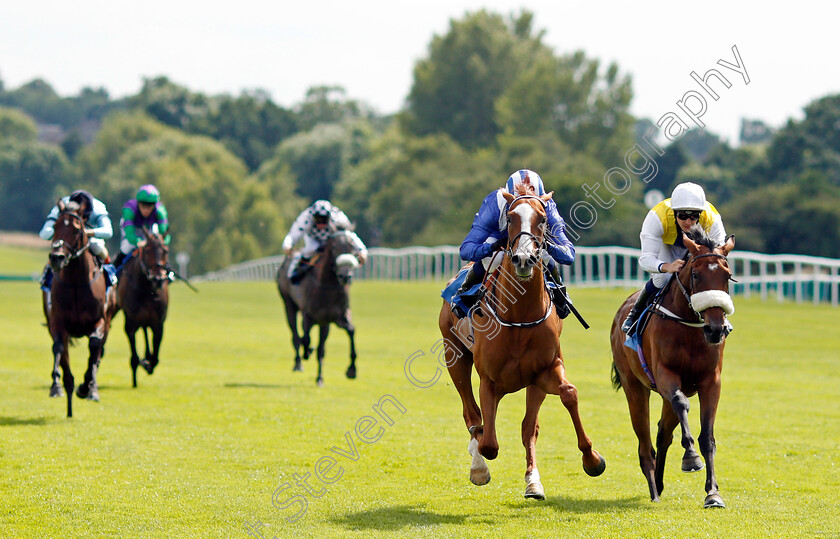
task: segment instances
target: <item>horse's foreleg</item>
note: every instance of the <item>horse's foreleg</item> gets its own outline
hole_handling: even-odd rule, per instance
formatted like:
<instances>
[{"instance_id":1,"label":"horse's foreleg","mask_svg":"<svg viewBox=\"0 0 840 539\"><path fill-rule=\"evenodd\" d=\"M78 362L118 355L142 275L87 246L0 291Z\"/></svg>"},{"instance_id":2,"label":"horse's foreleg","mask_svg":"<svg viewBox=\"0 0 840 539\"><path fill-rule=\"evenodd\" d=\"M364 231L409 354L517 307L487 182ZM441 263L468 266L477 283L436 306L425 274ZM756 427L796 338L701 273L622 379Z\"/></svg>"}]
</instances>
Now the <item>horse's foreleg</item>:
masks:
<instances>
[{"instance_id":1,"label":"horse's foreleg","mask_svg":"<svg viewBox=\"0 0 840 539\"><path fill-rule=\"evenodd\" d=\"M319 341L317 351L318 371L318 375L316 379L316 382L319 387L323 387L322 367L325 354L325 345L330 329L330 323L319 324Z\"/></svg>"},{"instance_id":2,"label":"horse's foreleg","mask_svg":"<svg viewBox=\"0 0 840 539\"><path fill-rule=\"evenodd\" d=\"M716 411L720 395L720 378L719 377L707 388L701 388L699 394L701 410L701 429L699 439L700 450L706 462L706 481L705 488L707 495L703 505L707 508L716 507L726 507L719 493L714 468L714 461L716 450L716 445L714 435L714 426L716 415Z\"/></svg>"},{"instance_id":3,"label":"horse's foreleg","mask_svg":"<svg viewBox=\"0 0 840 539\"><path fill-rule=\"evenodd\" d=\"M152 374L159 361L159 356L162 340L164 328L162 322L161 322L152 327L152 352L149 364L150 368L149 374Z\"/></svg>"},{"instance_id":4,"label":"horse's foreleg","mask_svg":"<svg viewBox=\"0 0 840 539\"><path fill-rule=\"evenodd\" d=\"M526 483L525 498L545 499L543 487L541 483L536 461L536 443L539 432L538 413L547 393L533 385L526 388L526 412L522 422L522 442L526 452L526 468L525 479Z\"/></svg>"},{"instance_id":5,"label":"horse's foreleg","mask_svg":"<svg viewBox=\"0 0 840 539\"><path fill-rule=\"evenodd\" d=\"M302 371L301 358L299 351L301 344L301 339L298 330L297 318L298 310L292 299L283 296L287 322L292 338L292 343L295 354L293 371L298 372Z\"/></svg>"},{"instance_id":6,"label":"horse's foreleg","mask_svg":"<svg viewBox=\"0 0 840 539\"><path fill-rule=\"evenodd\" d=\"M97 402L99 401L97 378L99 363L106 336L105 329L105 320L100 320L97 324L95 331L88 336L89 342L89 360L83 383L77 388L76 393L79 398L83 398Z\"/></svg>"},{"instance_id":7,"label":"horse's foreleg","mask_svg":"<svg viewBox=\"0 0 840 539\"><path fill-rule=\"evenodd\" d=\"M132 387L137 388L137 369L140 364L140 360L136 350L136 343L135 336L137 329L137 325L133 323L133 320L130 320L128 316L125 316L125 331L128 338L131 353L130 364L132 371Z\"/></svg>"},{"instance_id":8,"label":"horse's foreleg","mask_svg":"<svg viewBox=\"0 0 840 539\"><path fill-rule=\"evenodd\" d=\"M664 489L664 472L667 455L668 450L672 443L674 430L679 423L679 419L675 414L673 408L668 401L663 400L663 404L662 413L658 425L656 440L655 475L654 475L657 492L661 495Z\"/></svg>"},{"instance_id":9,"label":"horse's foreleg","mask_svg":"<svg viewBox=\"0 0 840 539\"><path fill-rule=\"evenodd\" d=\"M483 432L478 443L478 450L482 456L490 460L495 459L498 454L499 446L496 436L495 421L495 417L499 401L501 397L496 391L495 384L490 380L482 376L480 380L479 391L479 396L481 412L484 419Z\"/></svg>"},{"instance_id":10,"label":"horse's foreleg","mask_svg":"<svg viewBox=\"0 0 840 539\"><path fill-rule=\"evenodd\" d=\"M314 321L306 313L302 313L301 330L302 330L301 343L303 351L303 359L308 360L313 350L311 347L311 339L310 334L311 330L314 325Z\"/></svg>"},{"instance_id":11,"label":"horse's foreleg","mask_svg":"<svg viewBox=\"0 0 840 539\"><path fill-rule=\"evenodd\" d=\"M660 392L669 403L678 421L681 428L681 444L685 451L682 461L682 470L685 472L692 472L701 470L704 466L702 459L695 449L694 445L695 441L690 431L688 419L689 403L688 399L675 381L669 384L664 381L660 385ZM663 410L663 418L666 414Z\"/></svg>"},{"instance_id":12,"label":"horse's foreleg","mask_svg":"<svg viewBox=\"0 0 840 539\"><path fill-rule=\"evenodd\" d=\"M566 408L571 417L577 437L578 447L582 454L583 467L585 472L592 477L602 474L606 466L604 458L596 451L592 447L591 441L585 433L579 414L577 390L565 377L565 372L562 355L558 354L553 367L544 371L537 377L537 386L545 392L551 394L559 395L563 404Z\"/></svg>"},{"instance_id":13,"label":"horse's foreleg","mask_svg":"<svg viewBox=\"0 0 840 539\"><path fill-rule=\"evenodd\" d=\"M347 369L346 374L347 378L355 379L357 374L355 362L357 357L355 345L355 328L352 323L349 310L344 317L336 323L337 326L344 329L347 333L350 341L350 363Z\"/></svg>"},{"instance_id":14,"label":"horse's foreleg","mask_svg":"<svg viewBox=\"0 0 840 539\"><path fill-rule=\"evenodd\" d=\"M50 397L59 397L64 396L64 391L60 383L61 376L59 373L59 369L62 365L61 359L66 349L67 344L63 338L59 336L53 336L53 342L52 351L54 358L53 368L51 374L52 383L50 390ZM64 381L66 384L67 378L65 375ZM71 393L73 389L71 385Z\"/></svg>"}]
</instances>

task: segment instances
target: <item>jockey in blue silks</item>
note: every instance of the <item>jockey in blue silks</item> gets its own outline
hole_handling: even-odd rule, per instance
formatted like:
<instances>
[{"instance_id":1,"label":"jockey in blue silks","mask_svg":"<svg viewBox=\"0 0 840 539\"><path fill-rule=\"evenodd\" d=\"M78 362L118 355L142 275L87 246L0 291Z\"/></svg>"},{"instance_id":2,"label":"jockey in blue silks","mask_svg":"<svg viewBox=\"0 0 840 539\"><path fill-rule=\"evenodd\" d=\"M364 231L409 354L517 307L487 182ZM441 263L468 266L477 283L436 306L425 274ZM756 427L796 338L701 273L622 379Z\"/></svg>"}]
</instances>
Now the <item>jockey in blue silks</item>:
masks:
<instances>
[{"instance_id":1,"label":"jockey in blue silks","mask_svg":"<svg viewBox=\"0 0 840 539\"><path fill-rule=\"evenodd\" d=\"M507 203L500 188L486 196L475 216L470 230L460 247L460 257L465 260L474 262L466 276L463 284L456 294L460 294L481 282L492 260L493 253L507 245ZM575 249L565 234L565 225L554 201L550 200L546 203L547 227L545 234L546 242L542 257L549 274L560 290L552 294L559 315L564 319L569 312L558 264L571 265L575 258ZM541 177L534 171L523 169L513 173L508 179L504 190L514 195L520 185L530 187L537 196L545 195L545 190Z\"/></svg>"}]
</instances>

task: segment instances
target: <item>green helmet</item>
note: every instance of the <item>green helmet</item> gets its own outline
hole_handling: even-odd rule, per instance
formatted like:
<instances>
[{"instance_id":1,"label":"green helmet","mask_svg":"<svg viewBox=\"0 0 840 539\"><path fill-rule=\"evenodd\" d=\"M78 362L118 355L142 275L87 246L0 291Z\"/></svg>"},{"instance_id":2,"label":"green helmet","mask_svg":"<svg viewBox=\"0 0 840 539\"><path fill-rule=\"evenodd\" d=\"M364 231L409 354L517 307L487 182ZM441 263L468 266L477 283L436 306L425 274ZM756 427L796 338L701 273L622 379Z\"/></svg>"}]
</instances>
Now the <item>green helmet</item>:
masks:
<instances>
[{"instance_id":1,"label":"green helmet","mask_svg":"<svg viewBox=\"0 0 840 539\"><path fill-rule=\"evenodd\" d=\"M150 184L146 184L139 188L135 199L139 202L149 203L152 204L157 203L160 199L160 193L154 185Z\"/></svg>"}]
</instances>

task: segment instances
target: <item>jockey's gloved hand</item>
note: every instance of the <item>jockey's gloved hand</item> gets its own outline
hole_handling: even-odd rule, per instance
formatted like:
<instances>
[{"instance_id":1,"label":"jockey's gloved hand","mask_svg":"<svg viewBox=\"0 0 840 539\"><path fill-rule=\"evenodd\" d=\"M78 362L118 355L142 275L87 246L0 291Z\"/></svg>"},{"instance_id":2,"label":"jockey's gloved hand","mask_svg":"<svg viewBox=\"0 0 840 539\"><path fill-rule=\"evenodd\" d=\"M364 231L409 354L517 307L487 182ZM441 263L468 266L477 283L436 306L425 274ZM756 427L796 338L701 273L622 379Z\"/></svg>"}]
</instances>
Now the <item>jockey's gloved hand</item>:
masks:
<instances>
[{"instance_id":1,"label":"jockey's gloved hand","mask_svg":"<svg viewBox=\"0 0 840 539\"><path fill-rule=\"evenodd\" d=\"M491 247L493 253L503 249L507 246L507 238L502 238L493 243Z\"/></svg>"}]
</instances>

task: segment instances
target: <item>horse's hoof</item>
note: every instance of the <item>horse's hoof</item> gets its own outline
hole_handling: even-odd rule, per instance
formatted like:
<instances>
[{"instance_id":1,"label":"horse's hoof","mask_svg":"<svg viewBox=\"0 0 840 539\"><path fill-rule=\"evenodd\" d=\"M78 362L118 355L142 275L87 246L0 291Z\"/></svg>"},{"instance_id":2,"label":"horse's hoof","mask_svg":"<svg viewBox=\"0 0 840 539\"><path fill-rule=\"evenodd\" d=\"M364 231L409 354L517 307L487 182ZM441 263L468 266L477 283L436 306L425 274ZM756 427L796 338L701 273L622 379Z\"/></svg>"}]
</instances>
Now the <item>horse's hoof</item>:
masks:
<instances>
[{"instance_id":1,"label":"horse's hoof","mask_svg":"<svg viewBox=\"0 0 840 539\"><path fill-rule=\"evenodd\" d=\"M353 365L347 368L346 374L347 378L351 379L355 379L356 377L356 369Z\"/></svg>"},{"instance_id":2,"label":"horse's hoof","mask_svg":"<svg viewBox=\"0 0 840 539\"><path fill-rule=\"evenodd\" d=\"M482 470L478 470L470 469L470 480L474 485L481 486L485 485L489 483L491 479L489 468L486 468Z\"/></svg>"},{"instance_id":3,"label":"horse's hoof","mask_svg":"<svg viewBox=\"0 0 840 539\"><path fill-rule=\"evenodd\" d=\"M600 461L595 467L587 468L584 464L584 470L586 474L592 477L596 477L600 475L605 471L606 465L605 459L599 455Z\"/></svg>"},{"instance_id":4,"label":"horse's hoof","mask_svg":"<svg viewBox=\"0 0 840 539\"><path fill-rule=\"evenodd\" d=\"M689 457L683 458L682 463L682 471L687 473L699 471L704 469L705 465L699 455L694 457Z\"/></svg>"},{"instance_id":5,"label":"horse's hoof","mask_svg":"<svg viewBox=\"0 0 840 539\"><path fill-rule=\"evenodd\" d=\"M77 397L84 399L91 400L97 402L99 402L98 388L89 383L87 384L82 384L77 388L76 393Z\"/></svg>"},{"instance_id":6,"label":"horse's hoof","mask_svg":"<svg viewBox=\"0 0 840 539\"><path fill-rule=\"evenodd\" d=\"M538 482L530 483L526 488L524 495L525 499L531 499L544 500L545 496L543 486Z\"/></svg>"},{"instance_id":7,"label":"horse's hoof","mask_svg":"<svg viewBox=\"0 0 840 539\"><path fill-rule=\"evenodd\" d=\"M706 497L704 504L704 508L726 508L722 498L719 494L715 493L716 494L711 494Z\"/></svg>"},{"instance_id":8,"label":"horse's hoof","mask_svg":"<svg viewBox=\"0 0 840 539\"><path fill-rule=\"evenodd\" d=\"M144 358L139 360L140 365L148 374L152 374L154 370L154 366L149 360Z\"/></svg>"},{"instance_id":9,"label":"horse's hoof","mask_svg":"<svg viewBox=\"0 0 840 539\"><path fill-rule=\"evenodd\" d=\"M50 389L50 395L48 395L52 398L60 397L64 397L66 395L62 386L58 384L53 384Z\"/></svg>"},{"instance_id":10,"label":"horse's hoof","mask_svg":"<svg viewBox=\"0 0 840 539\"><path fill-rule=\"evenodd\" d=\"M318 387L322 387L324 386L324 382L322 378L318 378L317 380L316 378L316 384Z\"/></svg>"},{"instance_id":11,"label":"horse's hoof","mask_svg":"<svg viewBox=\"0 0 840 539\"><path fill-rule=\"evenodd\" d=\"M293 372L303 372L302 365L301 366L300 360L297 360L293 368Z\"/></svg>"}]
</instances>

